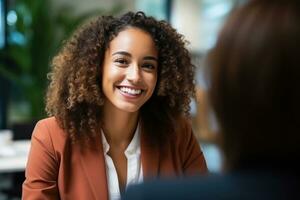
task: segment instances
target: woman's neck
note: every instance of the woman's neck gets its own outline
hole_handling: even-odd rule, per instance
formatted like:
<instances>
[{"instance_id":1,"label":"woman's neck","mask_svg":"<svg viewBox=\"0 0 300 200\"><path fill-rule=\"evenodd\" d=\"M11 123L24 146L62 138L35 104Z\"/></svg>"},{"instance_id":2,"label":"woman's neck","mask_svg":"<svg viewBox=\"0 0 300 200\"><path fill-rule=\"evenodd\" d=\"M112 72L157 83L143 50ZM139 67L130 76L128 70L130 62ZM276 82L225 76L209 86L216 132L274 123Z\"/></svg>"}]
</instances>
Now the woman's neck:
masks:
<instances>
[{"instance_id":1,"label":"woman's neck","mask_svg":"<svg viewBox=\"0 0 300 200\"><path fill-rule=\"evenodd\" d=\"M138 122L139 113L137 112L131 113L116 109L109 109L104 106L104 108L102 118L103 124L102 129L104 133L108 143L111 145L109 146L115 146L122 147L126 149L132 139L137 126Z\"/></svg>"}]
</instances>

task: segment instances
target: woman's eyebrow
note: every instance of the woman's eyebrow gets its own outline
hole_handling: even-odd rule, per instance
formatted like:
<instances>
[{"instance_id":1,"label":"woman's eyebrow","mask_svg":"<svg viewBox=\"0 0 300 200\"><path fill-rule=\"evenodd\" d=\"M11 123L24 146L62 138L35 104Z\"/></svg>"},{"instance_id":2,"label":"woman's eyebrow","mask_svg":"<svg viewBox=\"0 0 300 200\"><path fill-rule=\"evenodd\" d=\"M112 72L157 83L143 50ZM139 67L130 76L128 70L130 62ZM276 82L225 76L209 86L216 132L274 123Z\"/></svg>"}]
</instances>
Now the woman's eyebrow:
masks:
<instances>
[{"instance_id":1,"label":"woman's eyebrow","mask_svg":"<svg viewBox=\"0 0 300 200\"><path fill-rule=\"evenodd\" d=\"M114 53L111 55L115 55L119 54L131 57L131 54L125 51L119 51Z\"/></svg>"},{"instance_id":2,"label":"woman's eyebrow","mask_svg":"<svg viewBox=\"0 0 300 200\"><path fill-rule=\"evenodd\" d=\"M126 56L131 57L133 56L129 53L125 51L118 51L114 53L111 55L116 55L120 54ZM158 61L158 59L154 56L146 56L142 59L145 60L151 60Z\"/></svg>"},{"instance_id":3,"label":"woman's eyebrow","mask_svg":"<svg viewBox=\"0 0 300 200\"><path fill-rule=\"evenodd\" d=\"M142 59L145 60L153 60L157 62L157 58L153 56L146 56Z\"/></svg>"}]
</instances>

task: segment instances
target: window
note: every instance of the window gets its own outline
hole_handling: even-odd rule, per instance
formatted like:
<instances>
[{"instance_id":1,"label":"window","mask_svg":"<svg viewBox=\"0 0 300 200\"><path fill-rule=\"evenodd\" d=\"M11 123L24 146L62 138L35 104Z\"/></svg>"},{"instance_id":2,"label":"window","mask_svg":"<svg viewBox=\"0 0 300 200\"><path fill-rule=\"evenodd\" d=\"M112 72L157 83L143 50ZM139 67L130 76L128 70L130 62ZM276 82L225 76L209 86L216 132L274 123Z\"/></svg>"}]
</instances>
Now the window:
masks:
<instances>
[{"instance_id":1,"label":"window","mask_svg":"<svg viewBox=\"0 0 300 200\"><path fill-rule=\"evenodd\" d=\"M5 23L5 0L0 0L0 49L4 48L5 44L5 26L6 28Z\"/></svg>"}]
</instances>

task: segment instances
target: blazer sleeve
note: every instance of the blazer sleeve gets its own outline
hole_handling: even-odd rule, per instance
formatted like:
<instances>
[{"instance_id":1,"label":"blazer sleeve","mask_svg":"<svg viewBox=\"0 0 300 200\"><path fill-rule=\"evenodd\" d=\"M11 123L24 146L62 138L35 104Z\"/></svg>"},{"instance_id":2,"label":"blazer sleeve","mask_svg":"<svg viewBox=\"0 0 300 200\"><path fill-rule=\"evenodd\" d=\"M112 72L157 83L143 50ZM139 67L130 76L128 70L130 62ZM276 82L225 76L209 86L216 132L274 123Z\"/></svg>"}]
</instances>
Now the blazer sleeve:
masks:
<instances>
[{"instance_id":1,"label":"blazer sleeve","mask_svg":"<svg viewBox=\"0 0 300 200\"><path fill-rule=\"evenodd\" d=\"M187 175L203 174L208 172L208 171L204 155L199 144L199 143L196 138L191 127L191 123L189 121L185 121L183 133L185 133L186 134L181 134L180 133L181 137L179 140L180 145L181 149L179 153L181 153L182 162L182 166L184 174Z\"/></svg>"},{"instance_id":2,"label":"blazer sleeve","mask_svg":"<svg viewBox=\"0 0 300 200\"><path fill-rule=\"evenodd\" d=\"M23 184L22 199L26 200L37 199L59 199L59 194L57 184L59 163L55 152L49 130L47 126L46 121L41 121L37 123L37 124L33 132L31 140L31 147L27 163L25 174L26 179Z\"/></svg>"}]
</instances>

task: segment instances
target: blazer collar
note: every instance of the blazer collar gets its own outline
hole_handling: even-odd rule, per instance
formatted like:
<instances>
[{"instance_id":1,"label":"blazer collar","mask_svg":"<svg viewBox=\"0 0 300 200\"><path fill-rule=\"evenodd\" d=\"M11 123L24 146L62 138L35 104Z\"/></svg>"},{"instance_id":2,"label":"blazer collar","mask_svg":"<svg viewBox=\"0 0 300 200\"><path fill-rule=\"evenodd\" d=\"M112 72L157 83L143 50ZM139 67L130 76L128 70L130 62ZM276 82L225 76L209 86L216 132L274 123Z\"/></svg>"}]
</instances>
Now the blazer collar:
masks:
<instances>
[{"instance_id":1,"label":"blazer collar","mask_svg":"<svg viewBox=\"0 0 300 200\"><path fill-rule=\"evenodd\" d=\"M93 147L85 149L78 146L78 150L80 151L80 163L87 178L95 200L107 200L108 198L108 187L106 175L106 168L102 144L101 137L97 137L96 139L95 137L95 145L93 145Z\"/></svg>"}]
</instances>

